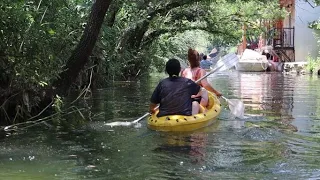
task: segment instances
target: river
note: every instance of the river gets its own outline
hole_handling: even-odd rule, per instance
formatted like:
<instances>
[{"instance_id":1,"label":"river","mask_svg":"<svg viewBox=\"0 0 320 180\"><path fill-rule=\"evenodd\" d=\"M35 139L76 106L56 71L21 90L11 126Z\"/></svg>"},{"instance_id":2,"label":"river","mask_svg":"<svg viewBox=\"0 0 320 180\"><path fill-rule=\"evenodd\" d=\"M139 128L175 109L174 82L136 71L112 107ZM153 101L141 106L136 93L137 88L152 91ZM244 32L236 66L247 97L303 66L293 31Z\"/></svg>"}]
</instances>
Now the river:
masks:
<instances>
[{"instance_id":1,"label":"river","mask_svg":"<svg viewBox=\"0 0 320 180\"><path fill-rule=\"evenodd\" d=\"M107 122L120 121L131 121L146 113L148 109L148 100L154 88L161 77L157 76L147 81L133 82L119 82L107 88L94 91L91 98L85 101L87 106L91 107L93 113L98 114L91 120L83 121L79 115L70 115L57 124L53 121L2 135L0 141L0 179L20 180L37 179L62 179L66 180L83 179L186 179L202 180L211 179L320 179L320 79L316 76L275 73L242 73L233 71L216 74L209 78L210 82L228 98L240 98L246 106L245 119L237 119L231 115L226 103L221 100L224 108L217 121L211 126L193 132L181 133L167 133L148 130L145 120L134 127L110 127L103 125Z\"/></svg>"}]
</instances>

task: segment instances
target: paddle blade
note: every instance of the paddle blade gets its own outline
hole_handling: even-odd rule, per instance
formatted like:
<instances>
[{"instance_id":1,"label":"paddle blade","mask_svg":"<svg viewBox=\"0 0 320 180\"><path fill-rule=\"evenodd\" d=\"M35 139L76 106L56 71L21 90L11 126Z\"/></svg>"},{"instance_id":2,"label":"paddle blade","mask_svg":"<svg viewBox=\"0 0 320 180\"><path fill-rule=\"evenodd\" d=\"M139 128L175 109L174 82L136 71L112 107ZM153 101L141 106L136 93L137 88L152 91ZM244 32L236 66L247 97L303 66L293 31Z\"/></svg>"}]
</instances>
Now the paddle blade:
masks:
<instances>
[{"instance_id":1,"label":"paddle blade","mask_svg":"<svg viewBox=\"0 0 320 180\"><path fill-rule=\"evenodd\" d=\"M132 126L136 128L140 128L141 126L141 124L137 122L132 122L120 121L116 121L118 122L105 123L106 126L114 127L121 126L128 126L126 127Z\"/></svg>"},{"instance_id":2,"label":"paddle blade","mask_svg":"<svg viewBox=\"0 0 320 180\"><path fill-rule=\"evenodd\" d=\"M122 121L116 121L118 122L105 123L106 126L112 126L110 127L121 126L130 126L134 124L133 122L129 122L125 121L121 122Z\"/></svg>"},{"instance_id":3,"label":"paddle blade","mask_svg":"<svg viewBox=\"0 0 320 180\"><path fill-rule=\"evenodd\" d=\"M214 69L217 68L220 70L218 71L224 71L229 69L233 67L238 63L239 59L237 55L233 53L230 53L224 56L218 61L214 67Z\"/></svg>"},{"instance_id":4,"label":"paddle blade","mask_svg":"<svg viewBox=\"0 0 320 180\"><path fill-rule=\"evenodd\" d=\"M241 101L237 99L229 99L227 100L229 107L229 108L232 114L237 117L241 119L245 118L244 117L244 111L245 107L242 101Z\"/></svg>"},{"instance_id":5,"label":"paddle blade","mask_svg":"<svg viewBox=\"0 0 320 180\"><path fill-rule=\"evenodd\" d=\"M113 127L118 126L130 126L135 125L135 127L139 127L138 122L150 115L150 113L147 113L145 114L141 117L135 120L130 122L124 121L113 122L109 123L105 123L105 125ZM156 108L158 108L157 106Z\"/></svg>"}]
</instances>

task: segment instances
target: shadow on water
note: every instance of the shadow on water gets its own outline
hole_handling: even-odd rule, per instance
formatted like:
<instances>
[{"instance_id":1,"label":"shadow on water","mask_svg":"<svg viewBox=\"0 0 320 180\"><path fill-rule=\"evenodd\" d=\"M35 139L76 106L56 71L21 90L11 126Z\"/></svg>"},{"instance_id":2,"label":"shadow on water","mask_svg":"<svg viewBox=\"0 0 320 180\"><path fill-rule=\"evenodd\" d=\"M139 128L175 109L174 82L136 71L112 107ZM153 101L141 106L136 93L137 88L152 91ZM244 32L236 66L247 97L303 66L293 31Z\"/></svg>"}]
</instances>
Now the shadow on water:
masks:
<instances>
[{"instance_id":1,"label":"shadow on water","mask_svg":"<svg viewBox=\"0 0 320 180\"><path fill-rule=\"evenodd\" d=\"M119 82L107 88L93 92L93 98L87 101L87 105L92 107L93 112L97 114L103 113L90 121L77 124L72 123L80 117L74 116L68 117L63 125L51 128L42 124L32 128L10 134L4 134L0 140L0 172L3 179L185 179L313 179L320 179L320 87L320 81L317 77L290 75L278 73L242 73L230 71L213 75L209 78L210 82L228 98L240 98L246 105L246 119L240 119L234 118L227 108L227 104L223 102L224 108L217 121L211 126L192 132L180 133L158 132L147 129L145 120L137 127L117 127L111 128L103 125L107 122L120 121L131 121L141 116L147 111L149 98L160 77L146 81L136 82Z\"/></svg>"}]
</instances>

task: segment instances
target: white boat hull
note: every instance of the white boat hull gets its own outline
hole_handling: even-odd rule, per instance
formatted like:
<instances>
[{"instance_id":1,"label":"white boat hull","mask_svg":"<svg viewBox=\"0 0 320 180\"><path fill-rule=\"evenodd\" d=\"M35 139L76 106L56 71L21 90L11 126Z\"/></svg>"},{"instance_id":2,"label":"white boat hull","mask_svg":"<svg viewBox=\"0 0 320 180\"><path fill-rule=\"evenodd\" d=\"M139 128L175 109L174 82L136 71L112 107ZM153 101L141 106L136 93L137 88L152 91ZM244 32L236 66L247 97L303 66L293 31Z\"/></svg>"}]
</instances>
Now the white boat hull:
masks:
<instances>
[{"instance_id":1,"label":"white boat hull","mask_svg":"<svg viewBox=\"0 0 320 180\"><path fill-rule=\"evenodd\" d=\"M249 61L246 62L244 61L240 62L238 62L235 67L236 67L236 70L240 71L257 72L261 72L266 71L269 66L269 64L270 63L261 61L259 62L260 61L255 62Z\"/></svg>"},{"instance_id":2,"label":"white boat hull","mask_svg":"<svg viewBox=\"0 0 320 180\"><path fill-rule=\"evenodd\" d=\"M266 71L269 66L270 66L268 61L265 55L261 55L260 53L253 50L247 49L246 49L239 60L235 67L236 67L236 70L240 71L257 72L261 72Z\"/></svg>"}]
</instances>

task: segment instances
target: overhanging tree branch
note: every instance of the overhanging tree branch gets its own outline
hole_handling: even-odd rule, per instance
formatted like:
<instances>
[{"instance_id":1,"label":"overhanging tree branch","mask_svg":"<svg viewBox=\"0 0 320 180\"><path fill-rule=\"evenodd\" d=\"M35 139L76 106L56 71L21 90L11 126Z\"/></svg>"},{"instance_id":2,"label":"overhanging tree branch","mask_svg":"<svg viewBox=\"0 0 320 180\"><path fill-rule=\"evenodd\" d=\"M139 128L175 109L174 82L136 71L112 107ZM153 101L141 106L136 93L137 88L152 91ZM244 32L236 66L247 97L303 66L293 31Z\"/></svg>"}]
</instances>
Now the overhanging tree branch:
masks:
<instances>
[{"instance_id":1,"label":"overhanging tree branch","mask_svg":"<svg viewBox=\"0 0 320 180\"><path fill-rule=\"evenodd\" d=\"M60 78L53 83L53 86L57 87L59 91L63 94L67 94L69 89L78 76L80 71L84 68L85 64L89 61L89 57L91 54L97 40L104 18L107 11L112 0L96 0L92 6L88 21L86 27L79 43L76 48L73 52L66 65L67 70L60 74Z\"/></svg>"},{"instance_id":2,"label":"overhanging tree branch","mask_svg":"<svg viewBox=\"0 0 320 180\"><path fill-rule=\"evenodd\" d=\"M209 33L218 35L222 35L229 38L233 38L235 39L239 37L237 37L227 31L219 30L214 30L204 27L187 27L183 28L177 28L161 29L150 32L145 38L142 44L142 47L147 47L157 38L164 34L169 33L171 37L172 36L176 35L178 33L182 33L186 31L195 30L200 30L205 31Z\"/></svg>"}]
</instances>

